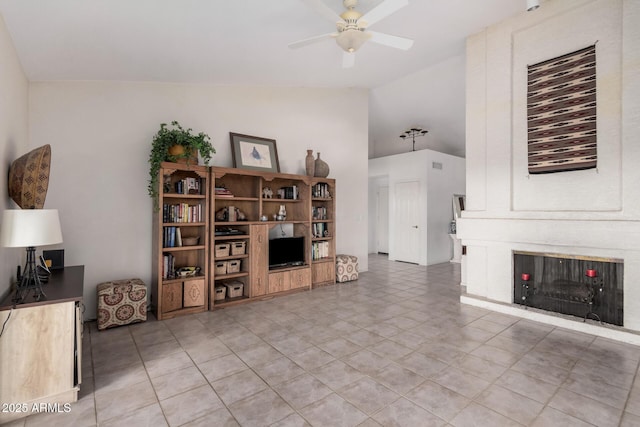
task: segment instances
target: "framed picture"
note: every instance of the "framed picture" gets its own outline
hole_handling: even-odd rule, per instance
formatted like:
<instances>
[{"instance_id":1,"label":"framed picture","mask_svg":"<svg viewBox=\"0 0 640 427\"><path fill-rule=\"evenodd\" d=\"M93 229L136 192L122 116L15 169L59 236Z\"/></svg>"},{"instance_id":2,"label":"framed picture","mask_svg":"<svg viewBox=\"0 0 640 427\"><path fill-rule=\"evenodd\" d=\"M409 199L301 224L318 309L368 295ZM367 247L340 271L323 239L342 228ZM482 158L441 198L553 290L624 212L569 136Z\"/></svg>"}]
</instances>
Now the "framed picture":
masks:
<instances>
[{"instance_id":1,"label":"framed picture","mask_svg":"<svg viewBox=\"0 0 640 427\"><path fill-rule=\"evenodd\" d=\"M230 133L230 137L233 161L233 166L237 168L261 171L274 172L280 172L276 144L276 140L234 133Z\"/></svg>"}]
</instances>

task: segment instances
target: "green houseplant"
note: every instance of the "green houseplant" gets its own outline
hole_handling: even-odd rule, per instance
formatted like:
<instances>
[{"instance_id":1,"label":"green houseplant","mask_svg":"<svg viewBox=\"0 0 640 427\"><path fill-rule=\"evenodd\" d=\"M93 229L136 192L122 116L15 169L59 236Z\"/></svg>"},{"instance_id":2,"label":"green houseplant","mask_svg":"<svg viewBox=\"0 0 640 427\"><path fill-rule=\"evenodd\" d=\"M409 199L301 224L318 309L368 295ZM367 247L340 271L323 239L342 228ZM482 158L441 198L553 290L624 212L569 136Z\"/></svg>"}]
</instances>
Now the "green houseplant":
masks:
<instances>
[{"instance_id":1,"label":"green houseplant","mask_svg":"<svg viewBox=\"0 0 640 427\"><path fill-rule=\"evenodd\" d=\"M207 166L215 151L210 142L210 137L206 134L202 132L194 135L191 128L185 129L180 125L178 121L172 121L170 128L166 123L162 123L159 130L153 138L152 147L149 158L150 169L149 171L150 177L148 187L148 193L153 198L155 208L158 209L158 175L162 162L166 161L175 162L185 159L188 164L194 157L197 164L197 153L199 152Z\"/></svg>"}]
</instances>

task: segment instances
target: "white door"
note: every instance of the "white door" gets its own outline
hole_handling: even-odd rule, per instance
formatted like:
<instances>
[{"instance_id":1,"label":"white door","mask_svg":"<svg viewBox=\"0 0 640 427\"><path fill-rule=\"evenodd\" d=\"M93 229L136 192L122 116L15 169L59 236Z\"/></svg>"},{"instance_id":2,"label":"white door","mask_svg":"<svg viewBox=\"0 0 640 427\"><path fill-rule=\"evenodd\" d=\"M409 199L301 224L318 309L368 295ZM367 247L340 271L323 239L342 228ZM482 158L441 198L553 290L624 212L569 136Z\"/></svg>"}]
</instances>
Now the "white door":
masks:
<instances>
[{"instance_id":1,"label":"white door","mask_svg":"<svg viewBox=\"0 0 640 427\"><path fill-rule=\"evenodd\" d=\"M376 230L376 238L377 242L376 247L376 252L381 253L388 254L389 250L389 190L388 186L383 186L378 189L377 207Z\"/></svg>"},{"instance_id":2,"label":"white door","mask_svg":"<svg viewBox=\"0 0 640 427\"><path fill-rule=\"evenodd\" d=\"M420 195L420 183L417 181L395 183L395 235L391 237L394 239L394 259L400 261L415 263L419 263L420 235L419 225L420 211L419 207Z\"/></svg>"}]
</instances>

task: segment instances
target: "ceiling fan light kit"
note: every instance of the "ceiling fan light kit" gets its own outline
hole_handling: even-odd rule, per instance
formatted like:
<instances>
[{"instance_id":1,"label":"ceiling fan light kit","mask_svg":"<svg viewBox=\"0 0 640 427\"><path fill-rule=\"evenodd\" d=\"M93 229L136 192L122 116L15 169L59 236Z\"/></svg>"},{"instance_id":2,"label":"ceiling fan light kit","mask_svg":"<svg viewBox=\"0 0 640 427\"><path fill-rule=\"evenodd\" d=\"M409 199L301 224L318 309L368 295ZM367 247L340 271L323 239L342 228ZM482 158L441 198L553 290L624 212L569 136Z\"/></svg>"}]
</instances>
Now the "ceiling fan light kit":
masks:
<instances>
[{"instance_id":1,"label":"ceiling fan light kit","mask_svg":"<svg viewBox=\"0 0 640 427\"><path fill-rule=\"evenodd\" d=\"M354 60L353 55L367 40L383 45L404 50L408 49L413 45L413 40L401 37L369 31L367 27L388 16L408 4L408 0L385 0L364 15L355 9L358 4L358 0L344 0L343 4L346 10L339 16L321 0L301 0L319 14L335 23L337 32L317 36L289 44L290 49L304 46L330 38L334 38L339 47L345 51L345 55L343 59L343 67L348 68L353 66Z\"/></svg>"},{"instance_id":2,"label":"ceiling fan light kit","mask_svg":"<svg viewBox=\"0 0 640 427\"><path fill-rule=\"evenodd\" d=\"M540 1L538 0L527 0L527 11L532 11L538 9L540 6Z\"/></svg>"}]
</instances>

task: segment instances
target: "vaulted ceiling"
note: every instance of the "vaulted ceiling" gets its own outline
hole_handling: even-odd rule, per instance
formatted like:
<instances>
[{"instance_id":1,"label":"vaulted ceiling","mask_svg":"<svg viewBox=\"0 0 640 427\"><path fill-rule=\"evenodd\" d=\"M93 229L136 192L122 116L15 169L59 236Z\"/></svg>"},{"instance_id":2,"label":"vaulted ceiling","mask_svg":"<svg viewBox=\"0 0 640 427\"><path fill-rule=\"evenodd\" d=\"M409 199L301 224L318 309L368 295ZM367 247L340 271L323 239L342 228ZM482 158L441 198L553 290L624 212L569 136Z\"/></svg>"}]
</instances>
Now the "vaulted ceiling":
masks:
<instances>
[{"instance_id":1,"label":"vaulted ceiling","mask_svg":"<svg viewBox=\"0 0 640 427\"><path fill-rule=\"evenodd\" d=\"M372 26L372 30L415 39L412 49L403 51L368 42L357 51L354 68L342 69L342 51L332 39L295 50L287 48L289 43L335 30L334 26L300 0L0 0L0 10L29 81L82 80L108 80L202 83L230 85L248 85L376 88L463 53L467 36L524 10L526 0L410 0L408 5ZM365 13L384 0L360 0L357 9ZM344 11L341 0L323 0L337 14ZM415 106L406 104L405 108L415 110Z\"/></svg>"}]
</instances>

